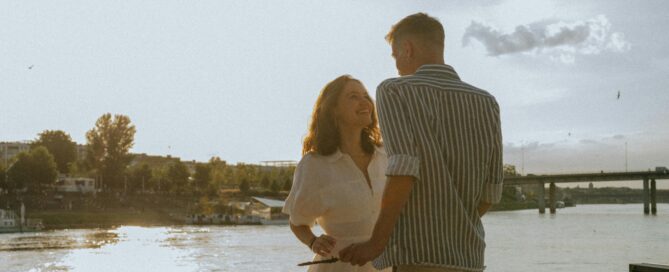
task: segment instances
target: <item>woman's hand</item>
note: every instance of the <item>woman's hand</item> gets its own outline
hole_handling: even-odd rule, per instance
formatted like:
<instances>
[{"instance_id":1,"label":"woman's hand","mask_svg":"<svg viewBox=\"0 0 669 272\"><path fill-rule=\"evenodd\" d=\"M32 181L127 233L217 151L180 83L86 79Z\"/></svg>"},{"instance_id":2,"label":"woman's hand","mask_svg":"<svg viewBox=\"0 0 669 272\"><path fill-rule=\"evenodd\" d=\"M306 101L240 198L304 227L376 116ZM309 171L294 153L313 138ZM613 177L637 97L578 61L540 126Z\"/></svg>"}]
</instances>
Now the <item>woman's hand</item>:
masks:
<instances>
[{"instance_id":1,"label":"woman's hand","mask_svg":"<svg viewBox=\"0 0 669 272\"><path fill-rule=\"evenodd\" d=\"M311 250L315 253L325 257L333 250L336 244L336 240L334 238L327 235L321 235L319 236L314 238L314 240L311 246Z\"/></svg>"}]
</instances>

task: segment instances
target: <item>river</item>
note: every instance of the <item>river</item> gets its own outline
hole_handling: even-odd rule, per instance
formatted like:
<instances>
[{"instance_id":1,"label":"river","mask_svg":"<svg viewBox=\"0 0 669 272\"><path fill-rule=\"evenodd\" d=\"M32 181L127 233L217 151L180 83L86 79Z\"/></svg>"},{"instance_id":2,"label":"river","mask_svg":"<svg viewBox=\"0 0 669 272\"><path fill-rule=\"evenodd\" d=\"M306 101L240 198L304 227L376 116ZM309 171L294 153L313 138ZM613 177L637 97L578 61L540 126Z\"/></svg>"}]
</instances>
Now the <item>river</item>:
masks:
<instances>
[{"instance_id":1,"label":"river","mask_svg":"<svg viewBox=\"0 0 669 272\"><path fill-rule=\"evenodd\" d=\"M306 247L298 243L287 226L194 227L190 226L158 227L144 227L125 226L114 229L85 229L48 231L39 233L0 234L0 271L258 271L306 271L296 267L297 263L310 260L311 256ZM486 258L487 271L512 271L516 272L555 271L627 271L630 263L655 263L669 265L669 204L658 204L658 216L643 215L641 204L621 205L583 205L558 210L558 215L540 214L535 210L527 210L490 213L484 217L487 241Z\"/></svg>"}]
</instances>

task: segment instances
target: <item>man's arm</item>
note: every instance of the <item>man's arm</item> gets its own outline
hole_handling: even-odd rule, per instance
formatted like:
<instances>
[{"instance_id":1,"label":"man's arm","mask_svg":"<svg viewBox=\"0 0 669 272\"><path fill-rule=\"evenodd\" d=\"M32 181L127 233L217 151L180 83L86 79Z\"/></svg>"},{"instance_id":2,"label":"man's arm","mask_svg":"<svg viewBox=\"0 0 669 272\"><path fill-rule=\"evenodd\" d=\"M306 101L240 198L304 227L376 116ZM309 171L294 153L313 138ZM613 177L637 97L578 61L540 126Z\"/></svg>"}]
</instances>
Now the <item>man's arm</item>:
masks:
<instances>
[{"instance_id":1,"label":"man's arm","mask_svg":"<svg viewBox=\"0 0 669 272\"><path fill-rule=\"evenodd\" d=\"M341 260L345 262L349 262L354 265L363 265L368 262L377 257L382 253L387 244L402 210L408 200L413 186L414 176L389 176L385 190L383 195L380 213L374 228L372 236L368 242L358 244L354 244L340 251L339 255Z\"/></svg>"},{"instance_id":2,"label":"man's arm","mask_svg":"<svg viewBox=\"0 0 669 272\"><path fill-rule=\"evenodd\" d=\"M413 185L414 177L410 176L389 176L382 200L381 209L372 236L370 240L374 242L383 249L386 245L402 210L409 198Z\"/></svg>"}]
</instances>

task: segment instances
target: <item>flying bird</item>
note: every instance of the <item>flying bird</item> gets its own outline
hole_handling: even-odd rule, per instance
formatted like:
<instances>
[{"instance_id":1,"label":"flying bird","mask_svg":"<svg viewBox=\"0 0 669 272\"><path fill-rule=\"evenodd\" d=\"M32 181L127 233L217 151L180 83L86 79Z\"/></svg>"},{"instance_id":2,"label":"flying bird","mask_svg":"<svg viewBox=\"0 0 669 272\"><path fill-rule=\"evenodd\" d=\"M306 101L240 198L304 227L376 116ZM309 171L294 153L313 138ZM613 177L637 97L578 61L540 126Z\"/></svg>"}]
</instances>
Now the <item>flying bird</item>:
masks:
<instances>
[{"instance_id":1,"label":"flying bird","mask_svg":"<svg viewBox=\"0 0 669 272\"><path fill-rule=\"evenodd\" d=\"M30 70L35 66L33 65L31 65L27 68Z\"/></svg>"},{"instance_id":2,"label":"flying bird","mask_svg":"<svg viewBox=\"0 0 669 272\"><path fill-rule=\"evenodd\" d=\"M617 99L619 100L621 96L621 92L619 90L617 94Z\"/></svg>"}]
</instances>

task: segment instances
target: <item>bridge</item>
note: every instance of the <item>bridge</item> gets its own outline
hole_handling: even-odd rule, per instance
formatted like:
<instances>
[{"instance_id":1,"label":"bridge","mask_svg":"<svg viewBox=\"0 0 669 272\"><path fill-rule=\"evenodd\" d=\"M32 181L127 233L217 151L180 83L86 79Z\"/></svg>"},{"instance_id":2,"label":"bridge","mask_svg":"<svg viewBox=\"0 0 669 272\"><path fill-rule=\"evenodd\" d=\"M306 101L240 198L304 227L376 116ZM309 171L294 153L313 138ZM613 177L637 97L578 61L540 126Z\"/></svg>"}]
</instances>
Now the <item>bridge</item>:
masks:
<instances>
[{"instance_id":1,"label":"bridge","mask_svg":"<svg viewBox=\"0 0 669 272\"><path fill-rule=\"evenodd\" d=\"M594 182L628 181L639 180L643 182L644 214L652 213L654 216L657 212L656 201L656 180L669 180L669 172L666 168L655 171L639 172L625 172L570 174L548 175L534 175L511 177L504 177L504 185L536 185L539 189L538 204L540 213L545 213L545 184L549 183L549 203L550 213L554 214L556 211L556 183Z\"/></svg>"}]
</instances>

